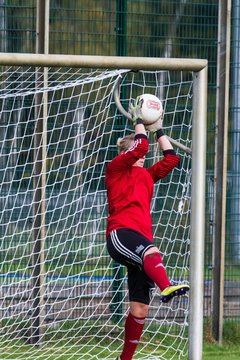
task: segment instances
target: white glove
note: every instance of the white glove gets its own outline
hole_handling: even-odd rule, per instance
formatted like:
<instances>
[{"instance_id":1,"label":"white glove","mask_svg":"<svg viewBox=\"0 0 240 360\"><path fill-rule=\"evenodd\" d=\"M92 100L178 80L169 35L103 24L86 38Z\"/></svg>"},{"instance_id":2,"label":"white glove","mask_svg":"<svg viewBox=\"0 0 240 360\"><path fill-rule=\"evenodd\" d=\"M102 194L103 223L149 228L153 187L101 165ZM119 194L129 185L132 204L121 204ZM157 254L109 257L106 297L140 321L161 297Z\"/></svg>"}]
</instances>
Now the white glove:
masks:
<instances>
[{"instance_id":1,"label":"white glove","mask_svg":"<svg viewBox=\"0 0 240 360\"><path fill-rule=\"evenodd\" d=\"M149 125L145 125L145 129L151 132L157 131L158 130L162 128L163 120L163 115L162 117L158 119L155 123Z\"/></svg>"}]
</instances>

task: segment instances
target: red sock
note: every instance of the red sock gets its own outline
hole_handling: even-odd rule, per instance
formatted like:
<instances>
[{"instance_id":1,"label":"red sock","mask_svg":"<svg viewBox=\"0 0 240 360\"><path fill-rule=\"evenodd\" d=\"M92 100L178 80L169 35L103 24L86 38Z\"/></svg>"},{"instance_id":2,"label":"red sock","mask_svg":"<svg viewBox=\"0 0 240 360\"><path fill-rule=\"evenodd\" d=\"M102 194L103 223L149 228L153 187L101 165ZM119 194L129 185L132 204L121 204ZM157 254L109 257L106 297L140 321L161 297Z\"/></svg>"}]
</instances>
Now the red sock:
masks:
<instances>
[{"instance_id":1,"label":"red sock","mask_svg":"<svg viewBox=\"0 0 240 360\"><path fill-rule=\"evenodd\" d=\"M135 351L141 336L143 330L145 319L146 318L139 318L134 316L130 313L129 313L125 323L125 334L124 345L123 350L121 356L121 360L132 360Z\"/></svg>"},{"instance_id":2,"label":"red sock","mask_svg":"<svg viewBox=\"0 0 240 360\"><path fill-rule=\"evenodd\" d=\"M160 289L161 291L171 284L169 280L164 266L162 260L160 253L156 252L145 256L143 263L144 270L147 275L153 280Z\"/></svg>"}]
</instances>

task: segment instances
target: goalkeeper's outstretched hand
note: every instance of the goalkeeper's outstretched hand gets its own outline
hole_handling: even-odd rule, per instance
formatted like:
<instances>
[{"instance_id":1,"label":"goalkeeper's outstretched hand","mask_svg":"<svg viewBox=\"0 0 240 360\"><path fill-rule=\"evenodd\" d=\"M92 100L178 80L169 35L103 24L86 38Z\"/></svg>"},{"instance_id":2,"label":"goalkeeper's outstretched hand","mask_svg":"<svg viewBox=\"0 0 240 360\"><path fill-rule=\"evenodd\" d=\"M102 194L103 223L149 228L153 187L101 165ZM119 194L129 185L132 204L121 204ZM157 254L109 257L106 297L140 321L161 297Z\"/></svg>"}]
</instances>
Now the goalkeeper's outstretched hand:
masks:
<instances>
[{"instance_id":1,"label":"goalkeeper's outstretched hand","mask_svg":"<svg viewBox=\"0 0 240 360\"><path fill-rule=\"evenodd\" d=\"M134 102L134 104L130 103L128 111L130 114L132 118L133 124L135 125L137 121L138 120L142 120L142 113L141 109L142 105L142 101L140 100L139 102L139 97L137 97Z\"/></svg>"},{"instance_id":2,"label":"goalkeeper's outstretched hand","mask_svg":"<svg viewBox=\"0 0 240 360\"><path fill-rule=\"evenodd\" d=\"M163 117L160 118L154 123L150 125L145 125L145 129L151 132L154 132L162 128L163 122Z\"/></svg>"}]
</instances>

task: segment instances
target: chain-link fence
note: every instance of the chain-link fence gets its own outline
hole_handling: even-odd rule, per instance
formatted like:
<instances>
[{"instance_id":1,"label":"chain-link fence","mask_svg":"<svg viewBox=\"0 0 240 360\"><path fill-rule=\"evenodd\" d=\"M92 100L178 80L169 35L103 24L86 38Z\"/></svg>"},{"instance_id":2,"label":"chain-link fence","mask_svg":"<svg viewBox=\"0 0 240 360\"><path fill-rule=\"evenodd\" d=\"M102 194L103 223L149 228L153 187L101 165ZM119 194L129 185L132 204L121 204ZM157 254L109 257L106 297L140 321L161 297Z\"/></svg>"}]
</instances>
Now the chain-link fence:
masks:
<instances>
[{"instance_id":1,"label":"chain-link fence","mask_svg":"<svg viewBox=\"0 0 240 360\"><path fill-rule=\"evenodd\" d=\"M206 186L207 191L206 222L205 271L205 315L209 316L211 312L212 248L213 226L214 164L216 85L217 52L218 32L218 1L214 0L210 2L195 0L188 1L184 0L169 1L149 0L116 1L108 0L51 0L50 5L50 11L49 54L111 55L142 56L152 57L207 58L209 65L207 150L208 151ZM240 316L240 262L239 193L239 144L238 140L239 132L236 122L239 105L233 101L230 104L229 155L229 170L227 180L226 252L225 257L225 292L224 313L225 317L235 319ZM22 52L34 53L36 49L36 0L21 1L13 0L0 0L0 52ZM235 0L232 18L232 34L239 34L239 2ZM239 87L237 70L232 68L231 89ZM233 46L232 58L238 54L236 50L240 44L236 35L232 42Z\"/></svg>"}]
</instances>

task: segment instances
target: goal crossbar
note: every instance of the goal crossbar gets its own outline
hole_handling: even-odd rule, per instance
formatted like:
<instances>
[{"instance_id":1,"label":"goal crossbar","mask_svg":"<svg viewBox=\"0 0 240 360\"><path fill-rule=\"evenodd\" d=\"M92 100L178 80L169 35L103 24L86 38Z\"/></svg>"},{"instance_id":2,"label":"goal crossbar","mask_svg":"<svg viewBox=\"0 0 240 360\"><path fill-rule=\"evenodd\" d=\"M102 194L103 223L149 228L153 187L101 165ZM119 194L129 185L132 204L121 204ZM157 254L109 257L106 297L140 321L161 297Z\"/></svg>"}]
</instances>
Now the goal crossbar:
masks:
<instances>
[{"instance_id":1,"label":"goal crossbar","mask_svg":"<svg viewBox=\"0 0 240 360\"><path fill-rule=\"evenodd\" d=\"M207 67L208 62L204 59L170 58L160 58L138 57L103 56L68 55L42 54L4 53L0 53L0 65L24 65L54 67L66 66L71 67L82 67L107 68L109 69L118 68L136 70L177 70L196 71L200 71Z\"/></svg>"}]
</instances>

